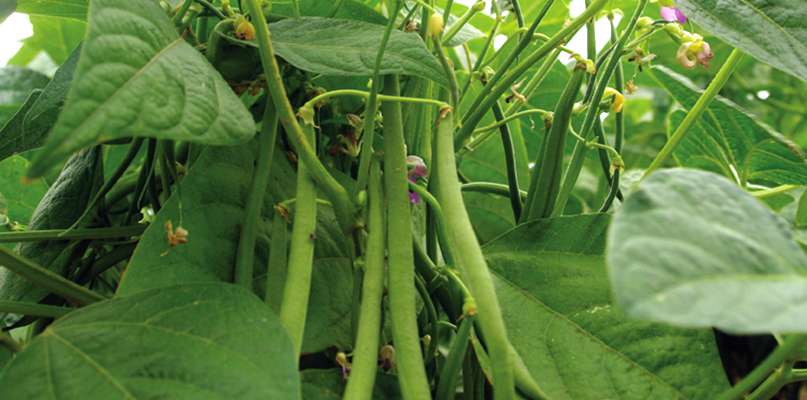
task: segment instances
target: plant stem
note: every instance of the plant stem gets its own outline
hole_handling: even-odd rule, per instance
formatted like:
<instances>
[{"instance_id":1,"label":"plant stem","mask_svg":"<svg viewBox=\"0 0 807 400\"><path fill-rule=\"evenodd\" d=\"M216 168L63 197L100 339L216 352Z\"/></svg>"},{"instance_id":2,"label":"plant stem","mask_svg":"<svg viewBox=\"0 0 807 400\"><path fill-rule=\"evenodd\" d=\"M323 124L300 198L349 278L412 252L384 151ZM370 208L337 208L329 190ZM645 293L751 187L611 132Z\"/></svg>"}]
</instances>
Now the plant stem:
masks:
<instances>
[{"instance_id":1,"label":"plant stem","mask_svg":"<svg viewBox=\"0 0 807 400\"><path fill-rule=\"evenodd\" d=\"M440 242L443 255L447 264L453 266L455 265L453 255L448 237L446 223L442 208L435 197L423 187L415 183L409 182L409 188L417 193L431 208L434 214L436 220L438 237Z\"/></svg>"},{"instance_id":2,"label":"plant stem","mask_svg":"<svg viewBox=\"0 0 807 400\"><path fill-rule=\"evenodd\" d=\"M372 92L350 89L340 89L323 93L307 101L300 109L313 110L316 105L330 98L341 96L355 96L370 99L372 95ZM376 96L378 101L383 102L395 102L406 103L427 104L436 106L440 108L444 108L450 106L446 103L439 100L424 98L408 97L377 94Z\"/></svg>"},{"instance_id":3,"label":"plant stem","mask_svg":"<svg viewBox=\"0 0 807 400\"><path fill-rule=\"evenodd\" d=\"M235 283L242 286L251 291L253 287L254 257L258 226L258 222L262 220L261 215L265 195L271 174L277 136L277 126L278 122L277 113L267 95L262 122L261 132L258 138L258 144L257 164L255 168L251 187L246 200L246 207L238 244L235 271Z\"/></svg>"},{"instance_id":4,"label":"plant stem","mask_svg":"<svg viewBox=\"0 0 807 400\"><path fill-rule=\"evenodd\" d=\"M468 348L470 331L473 324L473 316L465 316L461 323L457 332L451 344L447 358L440 372L436 395L436 400L448 400L455 399L456 385L460 370Z\"/></svg>"},{"instance_id":5,"label":"plant stem","mask_svg":"<svg viewBox=\"0 0 807 400\"><path fill-rule=\"evenodd\" d=\"M722 393L716 400L735 400L742 399L744 395L756 387L774 371L800 351L807 345L807 335L796 335L785 339L773 352L736 385Z\"/></svg>"},{"instance_id":6,"label":"plant stem","mask_svg":"<svg viewBox=\"0 0 807 400\"><path fill-rule=\"evenodd\" d=\"M510 71L499 79L497 85L490 85L490 90L486 96L482 96L476 101L480 104L467 113L462 126L454 137L455 148L460 148L468 138L487 112L504 92L510 89L511 85L519 79L523 74L570 37L590 18L596 14L610 0L595 0L587 9L571 22L554 35L533 53L528 56Z\"/></svg>"},{"instance_id":7,"label":"plant stem","mask_svg":"<svg viewBox=\"0 0 807 400\"><path fill-rule=\"evenodd\" d=\"M460 187L462 191L486 193L507 197L510 196L509 186L502 184L490 182L474 182L465 184ZM527 196L527 192L522 190L520 194L522 201L525 201Z\"/></svg>"},{"instance_id":8,"label":"plant stem","mask_svg":"<svg viewBox=\"0 0 807 400\"><path fill-rule=\"evenodd\" d=\"M400 387L405 399L430 399L430 391L422 357L416 316L414 259L412 250L411 215L408 192L408 183L403 126L400 103L382 103L382 112L384 119L384 177L387 200L387 233L389 276L389 296L391 320L398 367ZM397 76L386 76L383 90L390 95L397 95L400 91Z\"/></svg>"},{"instance_id":9,"label":"plant stem","mask_svg":"<svg viewBox=\"0 0 807 400\"><path fill-rule=\"evenodd\" d=\"M20 343L15 340L11 335L4 331L0 331L0 346L4 347L11 352L14 353L20 352L23 348Z\"/></svg>"},{"instance_id":10,"label":"plant stem","mask_svg":"<svg viewBox=\"0 0 807 400\"><path fill-rule=\"evenodd\" d=\"M671 155L693 125L702 115L706 110L711 101L716 97L736 69L743 57L743 53L738 49L734 49L711 82L681 123L676 129L668 141L659 152L643 174L641 179L644 179L661 166Z\"/></svg>"},{"instance_id":11,"label":"plant stem","mask_svg":"<svg viewBox=\"0 0 807 400\"><path fill-rule=\"evenodd\" d=\"M438 45L442 44L443 46L447 46L448 44L456 35L470 20L476 14L481 11L480 7L477 7L477 5L473 5L466 10L466 11L459 19L452 24L442 37L440 41L437 42ZM446 23L448 22L448 19L445 19ZM481 4L484 6L484 3Z\"/></svg>"},{"instance_id":12,"label":"plant stem","mask_svg":"<svg viewBox=\"0 0 807 400\"><path fill-rule=\"evenodd\" d=\"M352 231L354 220L354 206L346 190L330 173L318 158L301 125L297 120L288 98L286 92L271 40L271 35L264 15L258 0L245 0L249 13L254 17L252 21L256 28L256 36L258 40L264 72L267 78L267 85L280 120L288 137L311 176L330 199L333 204L335 214L343 231L347 232Z\"/></svg>"},{"instance_id":13,"label":"plant stem","mask_svg":"<svg viewBox=\"0 0 807 400\"><path fill-rule=\"evenodd\" d=\"M384 216L384 196L380 166L374 162L371 167L369 183L368 235L364 277L362 283L362 296L358 328L351 373L343 396L345 400L359 399L371 399L377 368L377 356L379 345L379 335L381 327L381 318L382 300L384 289L386 230Z\"/></svg>"},{"instance_id":14,"label":"plant stem","mask_svg":"<svg viewBox=\"0 0 807 400\"><path fill-rule=\"evenodd\" d=\"M799 187L797 185L784 184L786 185L781 185L776 187L760 190L750 192L751 195L759 199L770 197L779 194L785 193Z\"/></svg>"},{"instance_id":15,"label":"plant stem","mask_svg":"<svg viewBox=\"0 0 807 400\"><path fill-rule=\"evenodd\" d=\"M49 241L76 240L85 240L89 239L94 240L102 239L125 238L142 234L147 227L144 225L134 225L130 226L101 228L73 229L75 230L67 231L61 229L28 231L18 232L0 232L0 243L13 243L26 242Z\"/></svg>"},{"instance_id":16,"label":"plant stem","mask_svg":"<svg viewBox=\"0 0 807 400\"><path fill-rule=\"evenodd\" d=\"M610 208L615 198L620 197L620 185L621 169L617 168L613 174L610 187L609 192L604 202L599 211L603 213L607 212ZM615 122L615 138L614 147L615 151L621 155L625 134L624 109L614 114ZM616 68L614 80L616 90L621 93L624 93L624 69L621 61ZM612 40L615 43L617 37L616 30L613 19L610 19L611 34Z\"/></svg>"},{"instance_id":17,"label":"plant stem","mask_svg":"<svg viewBox=\"0 0 807 400\"><path fill-rule=\"evenodd\" d=\"M778 368L750 394L746 398L746 400L767 400L771 399L780 391L783 386L787 384L791 376L792 368L791 362Z\"/></svg>"},{"instance_id":18,"label":"plant stem","mask_svg":"<svg viewBox=\"0 0 807 400\"><path fill-rule=\"evenodd\" d=\"M267 269L265 296L265 301L275 312L279 314L282 301L283 291L284 284L286 280L288 264L288 224L284 215L275 209L272 225L269 259Z\"/></svg>"},{"instance_id":19,"label":"plant stem","mask_svg":"<svg viewBox=\"0 0 807 400\"><path fill-rule=\"evenodd\" d=\"M614 50L608 59L604 69L598 69L596 86L588 103L588 109L580 133L584 140L575 144L571 160L564 174L561 189L558 195L557 202L553 211L553 216L557 216L563 213L569 197L576 183L583 166L588 149L588 145L585 141L587 138L600 114L599 106L609 82L621 60L622 49L627 39L631 37L639 19L649 0L639 0L639 3L624 32L614 46Z\"/></svg>"},{"instance_id":20,"label":"plant stem","mask_svg":"<svg viewBox=\"0 0 807 400\"><path fill-rule=\"evenodd\" d=\"M310 292L311 280L313 269L313 260L317 215L316 188L308 172L308 167L303 163L298 163L296 201L289 254L287 278L284 288L280 314L280 320L286 328L292 341L297 359L301 352ZM314 140L313 128L306 126L307 134L307 140Z\"/></svg>"},{"instance_id":21,"label":"plant stem","mask_svg":"<svg viewBox=\"0 0 807 400\"><path fill-rule=\"evenodd\" d=\"M61 317L76 309L66 307L54 306L28 302L6 301L0 301L0 313L10 313L38 317L57 318Z\"/></svg>"},{"instance_id":22,"label":"plant stem","mask_svg":"<svg viewBox=\"0 0 807 400\"><path fill-rule=\"evenodd\" d=\"M456 75L448 58L445 51L438 38L434 36L433 40L434 50L441 65L445 72L449 84L448 88L451 106L456 108L458 106L459 96L459 88Z\"/></svg>"},{"instance_id":23,"label":"plant stem","mask_svg":"<svg viewBox=\"0 0 807 400\"><path fill-rule=\"evenodd\" d=\"M505 117L501 120L486 126L476 129L473 133L480 133L495 130L501 126L519 118L531 115L536 114L546 117L553 114L552 112L542 109L534 108L511 114Z\"/></svg>"},{"instance_id":24,"label":"plant stem","mask_svg":"<svg viewBox=\"0 0 807 400\"><path fill-rule=\"evenodd\" d=\"M43 288L69 301L78 305L83 305L105 300L105 296L86 288L66 279L23 257L15 254L10 250L0 246L0 265L21 276L35 285Z\"/></svg>"},{"instance_id":25,"label":"plant stem","mask_svg":"<svg viewBox=\"0 0 807 400\"><path fill-rule=\"evenodd\" d=\"M443 207L447 224L452 227L449 233L449 239L455 252L456 261L478 306L478 318L485 334L492 358L492 365L495 384L494 393L496 399L515 399L513 360L502 316L490 273L465 208L458 179L453 144L454 125L452 116L446 115L438 121L436 161L437 167L436 186L438 199Z\"/></svg>"},{"instance_id":26,"label":"plant stem","mask_svg":"<svg viewBox=\"0 0 807 400\"><path fill-rule=\"evenodd\" d=\"M378 98L381 85L381 79L380 70L383 57L393 29L394 29L396 17L400 11L403 0L395 0L395 7L386 27L377 53L373 70L371 91L370 90L363 118L362 141L357 179L356 194L367 187L367 181L374 150L373 146L375 135L375 123L379 105Z\"/></svg>"}]
</instances>

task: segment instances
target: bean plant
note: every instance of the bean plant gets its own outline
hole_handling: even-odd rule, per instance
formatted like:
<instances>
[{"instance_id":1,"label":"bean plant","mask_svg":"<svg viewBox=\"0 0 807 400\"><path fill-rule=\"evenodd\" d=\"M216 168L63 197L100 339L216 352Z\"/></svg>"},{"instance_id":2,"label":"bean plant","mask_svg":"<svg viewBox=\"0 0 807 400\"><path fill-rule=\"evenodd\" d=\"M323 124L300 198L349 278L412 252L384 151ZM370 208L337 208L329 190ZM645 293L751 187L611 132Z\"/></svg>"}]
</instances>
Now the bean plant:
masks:
<instances>
[{"instance_id":1,"label":"bean plant","mask_svg":"<svg viewBox=\"0 0 807 400\"><path fill-rule=\"evenodd\" d=\"M139 0L15 0L0 2L0 18L27 14L34 31L0 73L0 398L5 399L604 399L797 399L807 374L807 166L800 147L807 143L807 4L801 0Z\"/></svg>"}]
</instances>

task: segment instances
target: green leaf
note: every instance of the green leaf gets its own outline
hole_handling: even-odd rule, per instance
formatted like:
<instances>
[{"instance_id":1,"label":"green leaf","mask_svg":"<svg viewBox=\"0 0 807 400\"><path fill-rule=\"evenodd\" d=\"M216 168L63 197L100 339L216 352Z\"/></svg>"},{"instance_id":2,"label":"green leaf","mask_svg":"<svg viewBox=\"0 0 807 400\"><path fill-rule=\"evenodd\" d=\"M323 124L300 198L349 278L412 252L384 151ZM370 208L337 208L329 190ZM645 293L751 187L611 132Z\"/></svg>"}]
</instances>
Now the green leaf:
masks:
<instances>
[{"instance_id":1,"label":"green leaf","mask_svg":"<svg viewBox=\"0 0 807 400\"><path fill-rule=\"evenodd\" d=\"M705 169L739 181L742 186L750 182L775 185L788 184L807 185L807 164L798 148L784 137L725 98L717 97L709 106L703 116L691 129L673 154L682 166ZM671 94L673 98L687 108L693 107L701 92L691 81L661 66L653 67L653 76L657 82ZM676 111L671 114L669 128L671 132L679 125L685 115L684 111Z\"/></svg>"},{"instance_id":2,"label":"green leaf","mask_svg":"<svg viewBox=\"0 0 807 400\"><path fill-rule=\"evenodd\" d=\"M149 0L116 1L112 0L92 0L89 18L89 28L65 107L51 133L43 151L34 159L29 176L40 176L76 150L93 144L124 137L143 136L215 145L241 144L255 134L255 125L250 114L217 72L209 65L204 57L176 33L176 29L157 2Z\"/></svg>"},{"instance_id":3,"label":"green leaf","mask_svg":"<svg viewBox=\"0 0 807 400\"><path fill-rule=\"evenodd\" d=\"M0 124L4 124L11 118L27 99L32 91L36 89L40 89L47 85L49 78L43 74L29 69L14 67L2 67L0 70Z\"/></svg>"},{"instance_id":4,"label":"green leaf","mask_svg":"<svg viewBox=\"0 0 807 400\"><path fill-rule=\"evenodd\" d=\"M101 164L101 151L98 146L79 152L68 161L58 178L44 195L33 213L29 227L30 230L65 229L72 225L82 213L101 182L102 177ZM70 256L74 248L66 241L46 241L40 242L21 243L16 249L19 254L59 274L64 274L70 263ZM0 300L37 302L46 296L48 292L33 285L28 281L4 268L0 268ZM0 326L2 326L2 317L0 313Z\"/></svg>"},{"instance_id":5,"label":"green leaf","mask_svg":"<svg viewBox=\"0 0 807 400\"><path fill-rule=\"evenodd\" d=\"M349 19L367 22L382 25L386 25L387 19L367 5L355 0L343 0L334 2L330 2L318 0L300 0L300 13L302 16L325 17L330 17L342 19ZM285 2L277 1L272 4L271 12L268 16L269 19L275 19L292 17L294 14L291 2Z\"/></svg>"},{"instance_id":6,"label":"green leaf","mask_svg":"<svg viewBox=\"0 0 807 400\"><path fill-rule=\"evenodd\" d=\"M796 210L795 221L795 226L799 228L807 228L807 194L807 190L800 195Z\"/></svg>"},{"instance_id":7,"label":"green leaf","mask_svg":"<svg viewBox=\"0 0 807 400\"><path fill-rule=\"evenodd\" d=\"M277 55L296 67L310 72L327 75L348 76L371 76L375 65L375 59L385 28L380 25L358 21L309 17L305 17L298 19L290 19L271 24L272 40ZM387 45L381 65L380 74L399 74L425 77L445 86L448 80L440 64L428 50L420 37L414 33L405 33L394 29Z\"/></svg>"},{"instance_id":8,"label":"green leaf","mask_svg":"<svg viewBox=\"0 0 807 400\"><path fill-rule=\"evenodd\" d=\"M4 369L0 378L4 396L20 399L107 399L120 398L135 399L184 398L188 399L257 398L295 399L299 397L300 385L291 343L278 319L266 305L247 291L233 285L219 284L199 284L165 288L98 303L72 313L54 323L35 339Z\"/></svg>"},{"instance_id":9,"label":"green leaf","mask_svg":"<svg viewBox=\"0 0 807 400\"><path fill-rule=\"evenodd\" d=\"M16 223L27 225L30 221L37 205L48 189L44 181L39 180L26 184L22 184L29 163L24 157L14 156L0 162L0 226Z\"/></svg>"},{"instance_id":10,"label":"green leaf","mask_svg":"<svg viewBox=\"0 0 807 400\"><path fill-rule=\"evenodd\" d=\"M4 22L6 18L14 12L16 7L15 0L0 0L0 23ZM2 366L2 361L0 361L0 366Z\"/></svg>"},{"instance_id":11,"label":"green leaf","mask_svg":"<svg viewBox=\"0 0 807 400\"><path fill-rule=\"evenodd\" d=\"M807 52L807 24L804 19L807 15L807 3L787 0L752 0L732 1L710 0L679 0L677 4L685 14L701 26L732 46L742 50L762 62L770 64L807 82L807 60L804 56Z\"/></svg>"},{"instance_id":12,"label":"green leaf","mask_svg":"<svg viewBox=\"0 0 807 400\"><path fill-rule=\"evenodd\" d=\"M39 15L60 17L69 18L85 21L89 2L88 0L17 0L17 11L31 15Z\"/></svg>"},{"instance_id":13,"label":"green leaf","mask_svg":"<svg viewBox=\"0 0 807 400\"><path fill-rule=\"evenodd\" d=\"M181 183L180 189L163 206L156 219L143 235L118 289L118 293L126 295L146 290L178 284L201 282L232 281L240 229L244 216L245 198L251 184L257 147L253 144L244 146L207 148L195 163ZM316 352L333 345L343 348L351 348L350 317L352 298L352 267L347 252L348 246L329 208L321 208L318 212L313 280L303 348L303 352ZM265 273L268 259L268 237L271 231L274 204L295 197L295 173L282 153L275 154L271 181L263 208L262 220L258 223L259 239L256 251L254 287L257 293L263 293L266 285ZM189 231L189 243L173 248L168 247L164 225L169 219L176 226L180 225Z\"/></svg>"},{"instance_id":14,"label":"green leaf","mask_svg":"<svg viewBox=\"0 0 807 400\"><path fill-rule=\"evenodd\" d=\"M346 384L346 382L342 375L341 369L309 369L301 372L302 388L302 400L338 400L343 398L343 394ZM401 397L398 381L394 375L388 374L378 371L373 389L372 399L381 400L395 400L403 398Z\"/></svg>"},{"instance_id":15,"label":"green leaf","mask_svg":"<svg viewBox=\"0 0 807 400\"><path fill-rule=\"evenodd\" d=\"M757 200L723 177L709 172L685 169L658 171L642 182L637 191L630 195L616 216L610 231L607 254L612 283L618 304L631 316L691 327L717 327L727 331L744 333L793 332L807 332L807 324L802 317L807 310L803 294L807 288L807 257L794 240L789 224Z\"/></svg>"},{"instance_id":16,"label":"green leaf","mask_svg":"<svg viewBox=\"0 0 807 400\"><path fill-rule=\"evenodd\" d=\"M608 215L584 215L537 221L522 225L487 245L483 249L491 269L511 341L538 383L551 399L635 399L712 398L728 386L711 330L686 330L628 319L612 306L604 257L605 235L609 220Z\"/></svg>"},{"instance_id":17,"label":"green leaf","mask_svg":"<svg viewBox=\"0 0 807 400\"><path fill-rule=\"evenodd\" d=\"M28 65L38 53L45 52L56 65L64 63L83 38L86 27L86 23L70 19L40 16L31 16L30 20L33 27L33 35L23 40L23 45L19 52L9 60L9 64L23 66Z\"/></svg>"},{"instance_id":18,"label":"green leaf","mask_svg":"<svg viewBox=\"0 0 807 400\"><path fill-rule=\"evenodd\" d=\"M76 48L66 62L57 70L53 78L43 90L32 93L23 105L12 118L0 131L0 160L16 153L21 153L31 149L39 147L44 143L46 136L55 123L62 108L73 77L80 53L80 48Z\"/></svg>"}]
</instances>

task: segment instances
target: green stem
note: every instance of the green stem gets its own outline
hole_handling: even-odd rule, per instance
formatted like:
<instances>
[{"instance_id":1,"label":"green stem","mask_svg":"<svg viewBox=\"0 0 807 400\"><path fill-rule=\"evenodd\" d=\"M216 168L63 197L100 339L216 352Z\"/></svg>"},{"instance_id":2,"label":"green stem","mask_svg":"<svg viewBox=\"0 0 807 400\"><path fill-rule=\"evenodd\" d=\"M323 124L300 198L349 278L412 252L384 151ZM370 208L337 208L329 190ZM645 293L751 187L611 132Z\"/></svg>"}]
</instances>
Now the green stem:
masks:
<instances>
[{"instance_id":1,"label":"green stem","mask_svg":"<svg viewBox=\"0 0 807 400\"><path fill-rule=\"evenodd\" d=\"M145 196L149 189L149 180L153 178L154 165L156 153L156 140L150 138L148 141L146 153L143 165L142 164L134 192L134 197L124 220L124 223L128 225L134 216L140 211Z\"/></svg>"},{"instance_id":2,"label":"green stem","mask_svg":"<svg viewBox=\"0 0 807 400\"><path fill-rule=\"evenodd\" d=\"M444 209L447 224L452 227L449 233L449 239L455 252L454 256L461 271L478 306L478 317L486 338L492 358L492 366L495 379L494 394L496 399L515 399L513 367L513 359L503 319L489 270L473 229L462 198L460 184L457 178L456 162L453 145L454 124L452 116L446 115L438 123L436 160L437 166L437 197Z\"/></svg>"},{"instance_id":3,"label":"green stem","mask_svg":"<svg viewBox=\"0 0 807 400\"><path fill-rule=\"evenodd\" d=\"M788 192L799 187L798 185L792 185L787 184L781 185L776 187L760 190L750 192L751 195L759 199L761 199L769 197Z\"/></svg>"},{"instance_id":4,"label":"green stem","mask_svg":"<svg viewBox=\"0 0 807 400\"><path fill-rule=\"evenodd\" d=\"M786 338L773 352L736 385L727 390L717 397L717 400L737 400L742 399L744 395L756 387L785 362L792 359L798 352L803 350L804 346L807 345L807 335L799 335Z\"/></svg>"},{"instance_id":5,"label":"green stem","mask_svg":"<svg viewBox=\"0 0 807 400\"><path fill-rule=\"evenodd\" d=\"M396 17L400 11L402 0L395 0L395 7L386 27L377 53L373 70L371 91L370 90L363 118L362 143L357 177L356 194L366 188L373 154L374 150L373 146L375 135L375 123L379 105L378 98L381 85L381 79L380 70L383 57L393 29L394 29Z\"/></svg>"},{"instance_id":6,"label":"green stem","mask_svg":"<svg viewBox=\"0 0 807 400\"><path fill-rule=\"evenodd\" d=\"M596 85L588 105L588 109L580 133L583 138L587 139L589 134L593 129L594 125L600 114L599 105L611 78L620 62L622 49L627 39L631 37L639 19L649 0L640 0L625 30L615 45L614 50L608 60L604 69L598 69ZM562 214L581 171L588 149L588 144L584 142L577 142L574 148L571 160L563 177L563 183L552 216L557 216Z\"/></svg>"},{"instance_id":7,"label":"green stem","mask_svg":"<svg viewBox=\"0 0 807 400\"><path fill-rule=\"evenodd\" d=\"M546 110L534 108L514 113L509 115L501 120L495 122L489 125L479 128L474 131L475 134L494 130L501 126L519 118L531 115L536 114L546 117L554 114L551 112Z\"/></svg>"},{"instance_id":8,"label":"green stem","mask_svg":"<svg viewBox=\"0 0 807 400\"><path fill-rule=\"evenodd\" d=\"M209 1L205 0L195 0L196 2L200 4L208 10L215 14L218 18L222 20L227 19L227 17L224 13L211 3Z\"/></svg>"},{"instance_id":9,"label":"green stem","mask_svg":"<svg viewBox=\"0 0 807 400\"><path fill-rule=\"evenodd\" d=\"M425 188L415 183L409 182L409 188L417 193L431 208L434 214L437 224L437 231L439 239L442 245L441 247L443 255L447 264L453 266L455 265L453 256L448 238L446 223L442 208L436 198Z\"/></svg>"},{"instance_id":10,"label":"green stem","mask_svg":"<svg viewBox=\"0 0 807 400\"><path fill-rule=\"evenodd\" d=\"M414 263L412 248L411 215L408 192L408 183L403 126L400 103L382 103L382 112L384 119L384 177L387 200L387 230L389 281L389 296L391 320L398 367L398 376L401 389L405 399L430 399L430 390L425 371L418 333L416 302ZM397 76L386 76L384 87L385 92L391 95L398 95L400 89Z\"/></svg>"},{"instance_id":11,"label":"green stem","mask_svg":"<svg viewBox=\"0 0 807 400\"><path fill-rule=\"evenodd\" d=\"M26 302L8 301L0 301L0 313L10 313L30 316L52 318L59 318L76 309L71 308Z\"/></svg>"},{"instance_id":12,"label":"green stem","mask_svg":"<svg viewBox=\"0 0 807 400\"><path fill-rule=\"evenodd\" d=\"M346 400L350 399L367 400L371 399L377 370L377 357L379 345L379 336L381 328L381 313L384 288L386 229L384 217L384 196L380 166L374 162L371 167L369 183L368 235L364 277L362 283L362 299L351 373L343 396Z\"/></svg>"},{"instance_id":13,"label":"green stem","mask_svg":"<svg viewBox=\"0 0 807 400\"><path fill-rule=\"evenodd\" d=\"M253 286L254 258L258 227L258 222L262 220L261 215L264 199L271 174L277 136L277 128L278 118L274 108L267 97L258 144L257 165L254 170L252 185L246 199L246 208L238 245L235 272L235 283L242 286L251 291Z\"/></svg>"},{"instance_id":14,"label":"green stem","mask_svg":"<svg viewBox=\"0 0 807 400\"><path fill-rule=\"evenodd\" d=\"M451 400L455 398L456 387L463 361L467 352L469 341L469 335L473 322L473 316L466 316L462 321L451 344L448 355L442 368L439 375L439 381L437 386L436 397L437 400Z\"/></svg>"},{"instance_id":15,"label":"green stem","mask_svg":"<svg viewBox=\"0 0 807 400\"><path fill-rule=\"evenodd\" d=\"M264 72L267 78L267 85L280 120L288 137L311 176L332 202L337 219L344 232L352 231L354 220L354 206L346 190L330 173L318 158L301 125L297 120L287 95L275 54L268 25L258 0L245 0L249 13L253 16Z\"/></svg>"},{"instance_id":16,"label":"green stem","mask_svg":"<svg viewBox=\"0 0 807 400\"><path fill-rule=\"evenodd\" d=\"M313 111L316 105L330 98L341 96L352 96L361 97L367 99L371 99L372 92L350 89L339 89L322 93L307 101L304 105L300 107L300 111ZM439 100L424 98L408 97L377 94L377 100L381 102L395 102L404 103L427 104L436 106L440 108L444 108L450 106L446 103Z\"/></svg>"},{"instance_id":17,"label":"green stem","mask_svg":"<svg viewBox=\"0 0 807 400\"><path fill-rule=\"evenodd\" d=\"M301 351L307 313L313 268L313 259L317 218L316 188L309 174L308 167L303 163L298 164L296 201L289 254L287 278L284 288L280 314L281 321L286 328L294 346L296 356L299 357ZM314 141L314 136L313 128L307 126L307 140Z\"/></svg>"},{"instance_id":18,"label":"green stem","mask_svg":"<svg viewBox=\"0 0 807 400\"><path fill-rule=\"evenodd\" d=\"M642 180L663 165L683 139L692 126L702 115L706 110L711 101L716 97L736 69L743 57L743 53L739 49L734 49L726 61L721 67L716 76L701 95L693 107L687 114L684 119L674 132L668 141L655 157L642 176Z\"/></svg>"},{"instance_id":19,"label":"green stem","mask_svg":"<svg viewBox=\"0 0 807 400\"><path fill-rule=\"evenodd\" d=\"M483 9L485 4L483 1L479 1L470 7L466 11L454 24L452 24L442 37L441 42L438 42L438 45L447 46L448 44L465 25L469 22L471 18ZM448 19L445 19L446 23L448 22Z\"/></svg>"},{"instance_id":20,"label":"green stem","mask_svg":"<svg viewBox=\"0 0 807 400\"><path fill-rule=\"evenodd\" d=\"M79 285L21 256L15 254L10 250L0 246L0 265L21 276L35 285L43 288L69 301L78 305L83 305L105 300L105 296Z\"/></svg>"},{"instance_id":21,"label":"green stem","mask_svg":"<svg viewBox=\"0 0 807 400\"><path fill-rule=\"evenodd\" d=\"M480 71L489 50L492 46L495 38L498 34L499 28L503 20L503 18L499 15L496 19L493 27L488 35L487 39L480 52L476 61L471 69L471 73L465 83L460 93L460 97L457 103L462 104L463 97L468 93L468 89L474 79L473 74L474 71Z\"/></svg>"},{"instance_id":22,"label":"green stem","mask_svg":"<svg viewBox=\"0 0 807 400\"><path fill-rule=\"evenodd\" d=\"M501 79L508 80L505 75L513 64L517 61L522 52L531 44L533 36L541 22L548 12L555 0L547 0L538 15L524 35L521 36L517 45L499 67L497 72L490 79L485 85L485 89L492 88L491 91L495 90ZM473 118L479 113L483 115L491 108L494 102L489 99L495 95L491 92L488 97L482 96L478 96L469 108L463 120L463 124L473 123L474 128L479 121L473 122ZM538 51L541 51L551 40L543 45ZM525 64L522 63L516 67L516 71ZM542 54L541 58L552 49L545 49L546 53ZM523 21L520 21L519 27L523 27ZM499 93L494 99L498 102ZM535 52L527 58L532 59ZM534 59L532 65L539 60ZM559 40L555 45L562 44ZM490 104L485 103L486 99ZM559 34L564 32L564 28ZM520 76L526 69L519 74Z\"/></svg>"},{"instance_id":23,"label":"green stem","mask_svg":"<svg viewBox=\"0 0 807 400\"><path fill-rule=\"evenodd\" d=\"M560 98L555 108L552 126L545 137L541 152L536 157L536 170L533 172L527 198L527 212L521 222L548 217L552 214L559 191L566 139L573 112L574 105L586 72L584 66L577 65Z\"/></svg>"},{"instance_id":24,"label":"green stem","mask_svg":"<svg viewBox=\"0 0 807 400\"><path fill-rule=\"evenodd\" d=\"M599 211L603 213L607 212L612 205L615 198L620 197L620 179L622 171L619 168L614 171L609 192L604 202ZM615 136L614 149L621 156L625 133L624 113L624 109L619 112L615 113ZM622 63L620 62L615 72L615 88L619 93L624 93L624 69ZM613 17L610 20L612 42L615 42L617 37Z\"/></svg>"},{"instance_id":25,"label":"green stem","mask_svg":"<svg viewBox=\"0 0 807 400\"><path fill-rule=\"evenodd\" d=\"M792 363L787 363L778 368L761 384L752 393L747 396L746 400L767 400L771 399L781 390L784 385L788 384L791 377L792 367Z\"/></svg>"},{"instance_id":26,"label":"green stem","mask_svg":"<svg viewBox=\"0 0 807 400\"><path fill-rule=\"evenodd\" d=\"M433 38L434 51L448 79L449 86L448 88L450 99L451 107L457 107L459 99L459 88L457 79L455 73L443 47L440 43L438 37Z\"/></svg>"},{"instance_id":27,"label":"green stem","mask_svg":"<svg viewBox=\"0 0 807 400\"><path fill-rule=\"evenodd\" d=\"M180 7L176 14L173 16L172 21L174 25L179 26L191 5L193 1L194 0L185 0L183 4Z\"/></svg>"},{"instance_id":28,"label":"green stem","mask_svg":"<svg viewBox=\"0 0 807 400\"><path fill-rule=\"evenodd\" d=\"M503 184L488 182L474 182L465 184L460 187L462 191L486 193L507 197L510 196L509 186ZM527 197L527 192L522 190L520 194L522 201L525 201Z\"/></svg>"},{"instance_id":29,"label":"green stem","mask_svg":"<svg viewBox=\"0 0 807 400\"><path fill-rule=\"evenodd\" d=\"M143 225L134 225L131 226L100 228L76 229L69 231L59 229L16 232L0 232L0 243L8 243L31 242L43 241L84 240L115 239L141 235L147 227Z\"/></svg>"},{"instance_id":30,"label":"green stem","mask_svg":"<svg viewBox=\"0 0 807 400\"><path fill-rule=\"evenodd\" d=\"M601 9L610 0L596 0L585 11L554 35L547 41L500 79L496 78L499 74L493 76L499 82L493 86L489 84L490 90L486 96L480 96L477 101L479 105L471 109L464 119L463 124L455 136L455 148L460 148L470 136L481 120L501 95L510 89L513 83L548 54L552 52L562 43L569 39L575 32Z\"/></svg>"},{"instance_id":31,"label":"green stem","mask_svg":"<svg viewBox=\"0 0 807 400\"><path fill-rule=\"evenodd\" d=\"M301 17L300 4L300 0L291 0L293 16L295 18L299 18Z\"/></svg>"},{"instance_id":32,"label":"green stem","mask_svg":"<svg viewBox=\"0 0 807 400\"><path fill-rule=\"evenodd\" d=\"M143 142L144 138L134 138L124 158L110 177L99 190L85 209L83 213L64 233L65 235L77 227L81 225L90 214L113 188L124 174L138 154Z\"/></svg>"}]
</instances>

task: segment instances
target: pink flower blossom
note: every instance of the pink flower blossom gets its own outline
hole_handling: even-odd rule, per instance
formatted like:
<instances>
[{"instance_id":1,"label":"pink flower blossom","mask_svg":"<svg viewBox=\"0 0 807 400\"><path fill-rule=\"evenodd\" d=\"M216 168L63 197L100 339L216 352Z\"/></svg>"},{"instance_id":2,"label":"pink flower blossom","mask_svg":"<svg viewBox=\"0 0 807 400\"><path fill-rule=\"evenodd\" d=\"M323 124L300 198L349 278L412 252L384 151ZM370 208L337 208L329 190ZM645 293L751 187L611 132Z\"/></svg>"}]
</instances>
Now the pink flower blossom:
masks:
<instances>
[{"instance_id":1,"label":"pink flower blossom","mask_svg":"<svg viewBox=\"0 0 807 400\"><path fill-rule=\"evenodd\" d=\"M683 13L680 9L673 7L660 7L660 14L663 19L670 22L677 22L680 24L684 24L689 20Z\"/></svg>"}]
</instances>

